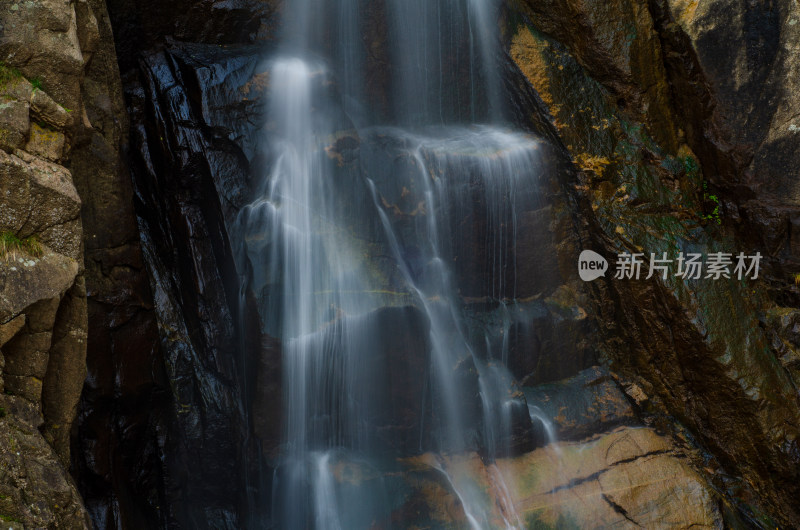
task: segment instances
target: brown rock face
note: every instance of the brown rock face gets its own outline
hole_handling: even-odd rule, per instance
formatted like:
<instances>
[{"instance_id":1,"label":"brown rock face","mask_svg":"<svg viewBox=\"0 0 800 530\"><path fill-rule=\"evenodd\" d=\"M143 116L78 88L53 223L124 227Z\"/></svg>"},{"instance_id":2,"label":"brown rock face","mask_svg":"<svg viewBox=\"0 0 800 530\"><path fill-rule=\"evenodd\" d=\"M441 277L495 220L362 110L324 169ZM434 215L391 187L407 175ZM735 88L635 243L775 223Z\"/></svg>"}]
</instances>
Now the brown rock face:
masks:
<instances>
[{"instance_id":1,"label":"brown rock face","mask_svg":"<svg viewBox=\"0 0 800 530\"><path fill-rule=\"evenodd\" d=\"M500 461L496 464L505 477L512 501L520 517L529 528L546 527L606 528L621 527L718 528L722 526L722 517L714 495L705 482L683 459L683 455L673 447L668 440L645 428L623 428L583 442L553 444L518 458Z\"/></svg>"},{"instance_id":2,"label":"brown rock face","mask_svg":"<svg viewBox=\"0 0 800 530\"><path fill-rule=\"evenodd\" d=\"M792 236L797 204L787 175L797 150L791 147L791 124L796 115L794 62L796 2L746 3L730 9L719 2L630 2L595 4L575 2L524 2L520 7L525 23L510 29L511 55L549 110L553 124L579 171L576 179L566 182L583 248L602 252L613 265L619 252L666 253L674 259L679 252L759 252L764 256L759 280L746 282L703 280L691 283L674 279L598 280L588 286L602 339L602 355L623 378L636 401L670 414L691 430L700 446L714 454L716 469L745 478L728 482L716 475L717 486L737 498L739 512L753 522L765 512L790 527L800 521L795 500L800 493L800 453L796 444L800 419L795 366L796 346L791 340L792 312L798 305L798 289L788 272L799 264Z\"/></svg>"}]
</instances>

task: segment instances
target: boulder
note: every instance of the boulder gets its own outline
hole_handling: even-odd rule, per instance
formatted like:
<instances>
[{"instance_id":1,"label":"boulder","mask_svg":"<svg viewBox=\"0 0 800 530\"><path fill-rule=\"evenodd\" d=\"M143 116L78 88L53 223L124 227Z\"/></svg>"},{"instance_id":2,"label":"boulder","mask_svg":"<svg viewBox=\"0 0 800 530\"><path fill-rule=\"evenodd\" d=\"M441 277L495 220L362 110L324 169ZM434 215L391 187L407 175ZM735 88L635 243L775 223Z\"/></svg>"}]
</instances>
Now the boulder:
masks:
<instances>
[{"instance_id":1,"label":"boulder","mask_svg":"<svg viewBox=\"0 0 800 530\"><path fill-rule=\"evenodd\" d=\"M62 106L55 102L47 93L42 90L33 90L30 99L30 110L33 118L46 124L58 130L64 130L71 122L71 113Z\"/></svg>"},{"instance_id":2,"label":"boulder","mask_svg":"<svg viewBox=\"0 0 800 530\"><path fill-rule=\"evenodd\" d=\"M47 252L40 258L20 255L7 262L6 266L0 268L0 320L4 320L17 315L30 306L42 300L57 299L71 287L79 271L79 264L74 260L52 252Z\"/></svg>"},{"instance_id":3,"label":"boulder","mask_svg":"<svg viewBox=\"0 0 800 530\"><path fill-rule=\"evenodd\" d=\"M13 1L2 14L4 31L0 36L0 55L7 63L15 66L29 79L36 79L43 89L47 91L54 100L70 109L80 109L80 82L84 65L84 59L81 52L76 15L71 0L39 0L37 1Z\"/></svg>"},{"instance_id":4,"label":"boulder","mask_svg":"<svg viewBox=\"0 0 800 530\"><path fill-rule=\"evenodd\" d=\"M37 123L31 125L28 141L24 148L27 152L53 162L59 162L63 156L65 145L65 138L64 134L41 125Z\"/></svg>"},{"instance_id":5,"label":"boulder","mask_svg":"<svg viewBox=\"0 0 800 530\"><path fill-rule=\"evenodd\" d=\"M35 234L44 245L72 260L82 260L80 218L81 201L73 185L70 173L63 167L26 153L19 151L13 156L0 151L0 230L12 232L22 239Z\"/></svg>"}]
</instances>

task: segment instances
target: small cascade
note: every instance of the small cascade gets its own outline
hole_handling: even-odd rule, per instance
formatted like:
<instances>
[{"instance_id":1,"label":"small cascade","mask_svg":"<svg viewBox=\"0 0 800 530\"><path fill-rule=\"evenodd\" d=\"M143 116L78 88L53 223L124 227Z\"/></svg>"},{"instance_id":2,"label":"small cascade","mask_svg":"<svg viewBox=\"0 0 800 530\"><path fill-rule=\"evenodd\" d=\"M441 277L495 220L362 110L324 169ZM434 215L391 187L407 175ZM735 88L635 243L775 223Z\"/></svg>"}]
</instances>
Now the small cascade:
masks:
<instances>
[{"instance_id":1,"label":"small cascade","mask_svg":"<svg viewBox=\"0 0 800 530\"><path fill-rule=\"evenodd\" d=\"M360 37L363 15L356 0L299 0L289 3L284 51L271 61L267 143L271 164L255 197L239 214L238 226L243 244L240 255L252 272L246 281L258 298L264 332L280 339L283 348L284 440L273 480L273 526L279 528L355 529L399 517L392 514L396 457L435 454L428 464L445 478L471 528L521 527L503 478L492 461L535 444L535 433L524 397L506 367L511 316L517 293L516 250L521 218L538 205L536 182L545 169L539 139L500 126L501 94L494 58L497 48L495 5L489 0L444 1L388 0L385 13L395 86L388 125L375 122L365 95L366 57ZM501 321L478 330L467 323L466 299L481 299ZM488 493L478 487L477 476L493 485ZM336 22L323 33L323 16ZM369 494L355 486L367 479Z\"/></svg>"}]
</instances>

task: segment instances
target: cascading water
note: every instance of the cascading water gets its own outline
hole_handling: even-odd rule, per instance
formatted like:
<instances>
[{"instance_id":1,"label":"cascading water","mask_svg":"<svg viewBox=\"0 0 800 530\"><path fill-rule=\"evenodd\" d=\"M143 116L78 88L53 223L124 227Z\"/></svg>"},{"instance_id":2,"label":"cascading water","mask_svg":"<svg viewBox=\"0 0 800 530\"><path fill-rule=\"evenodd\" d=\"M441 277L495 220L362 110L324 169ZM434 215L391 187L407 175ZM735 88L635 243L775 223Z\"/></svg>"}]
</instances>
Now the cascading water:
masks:
<instances>
[{"instance_id":1,"label":"cascading water","mask_svg":"<svg viewBox=\"0 0 800 530\"><path fill-rule=\"evenodd\" d=\"M521 525L493 459L533 443L534 431L525 401L506 368L510 314L514 310L517 276L515 252L520 216L537 203L534 182L542 170L537 139L493 125L472 125L478 120L496 124L502 119L500 85L494 58L498 45L495 6L491 0L388 0L382 13L386 25L389 66L372 66L362 38L363 4L355 0L290 0L284 51L270 63L268 143L272 164L254 201L240 213L239 224L252 277L247 280L259 297L264 331L281 339L283 348L284 442L273 482L273 528L355 528L405 526L395 513L398 488L388 479L402 459L429 452L431 468L442 474L460 502L465 522L473 528L516 527ZM379 108L366 96L368 80L382 72L389 76L391 101ZM469 455L477 452L487 464L494 492L482 491L474 482ZM482 327L468 325L467 298L492 308ZM370 486L358 488L344 476L355 467Z\"/></svg>"}]
</instances>

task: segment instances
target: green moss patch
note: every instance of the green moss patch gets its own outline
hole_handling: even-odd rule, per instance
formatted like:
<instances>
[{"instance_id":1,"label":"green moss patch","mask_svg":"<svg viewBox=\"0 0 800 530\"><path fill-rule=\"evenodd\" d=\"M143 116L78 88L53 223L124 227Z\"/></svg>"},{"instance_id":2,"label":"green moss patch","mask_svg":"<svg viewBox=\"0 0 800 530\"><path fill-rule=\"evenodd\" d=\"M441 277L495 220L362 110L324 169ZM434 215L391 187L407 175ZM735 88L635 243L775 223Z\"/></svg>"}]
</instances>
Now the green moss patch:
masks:
<instances>
[{"instance_id":1,"label":"green moss patch","mask_svg":"<svg viewBox=\"0 0 800 530\"><path fill-rule=\"evenodd\" d=\"M3 87L12 82L23 77L19 70L0 61L0 87Z\"/></svg>"},{"instance_id":2,"label":"green moss patch","mask_svg":"<svg viewBox=\"0 0 800 530\"><path fill-rule=\"evenodd\" d=\"M41 257L44 252L42 245L34 235L23 239L21 239L11 232L0 232L0 257L4 257L22 252L34 257Z\"/></svg>"}]
</instances>

